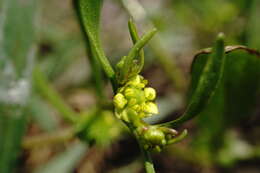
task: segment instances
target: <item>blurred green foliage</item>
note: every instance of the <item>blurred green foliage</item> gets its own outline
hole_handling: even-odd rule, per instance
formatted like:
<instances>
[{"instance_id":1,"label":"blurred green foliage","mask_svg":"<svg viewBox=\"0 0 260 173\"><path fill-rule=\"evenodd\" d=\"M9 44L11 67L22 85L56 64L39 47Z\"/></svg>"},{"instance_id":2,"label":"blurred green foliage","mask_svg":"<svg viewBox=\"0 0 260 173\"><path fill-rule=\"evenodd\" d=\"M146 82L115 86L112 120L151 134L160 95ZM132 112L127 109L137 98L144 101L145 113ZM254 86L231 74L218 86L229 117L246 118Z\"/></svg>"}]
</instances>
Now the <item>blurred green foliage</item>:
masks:
<instances>
[{"instance_id":1,"label":"blurred green foliage","mask_svg":"<svg viewBox=\"0 0 260 173\"><path fill-rule=\"evenodd\" d=\"M35 25L37 14L37 1L35 0L24 1L12 0L8 0L4 1L1 1L1 13L0 20L1 18L0 33L0 81L1 79L0 88L0 153L1 151L0 160L0 172L12 172L16 164L17 154L20 153L20 145L26 129L28 117L27 112L27 106L30 87L30 81L35 52L35 47L34 43L35 39Z\"/></svg>"},{"instance_id":2,"label":"blurred green foliage","mask_svg":"<svg viewBox=\"0 0 260 173\"><path fill-rule=\"evenodd\" d=\"M33 158L33 151L42 149L37 147L30 149L22 150L20 146L24 136L30 139L34 137L31 133L41 136L40 133L55 133L57 129L66 129L69 124L64 122L61 117L71 111L79 123L85 121L89 126L77 134L89 147L96 146L107 150L111 150L111 143L115 143L120 139L119 134L126 134L110 113L112 109L108 102L103 103L101 98L110 98L111 93L102 73L97 77L95 73L90 73L93 61L86 60L86 43L77 23L77 18L73 11L72 2L68 0L63 2L50 0L39 1L33 0L0 0L0 154L0 173L24 170L29 172L33 170L49 172L55 170L74 170L88 151L85 144L75 144L69 141L58 144L47 141L45 146L59 156L48 156L44 163L36 161L31 165L26 162ZM170 104L169 94L178 99L177 103L182 103L185 89L177 92L159 69L163 68L166 73L170 73L172 69L167 66L167 61L158 65L156 57L161 56L166 57L178 67L185 77L180 78L186 82L189 78L188 69L194 50L210 46L217 32L223 31L227 37L226 44L244 44L251 48L260 49L260 40L258 32L260 31L260 0L221 0L217 1L207 0L168 0L162 1L140 0L149 18L158 29L162 44L156 45L151 45L152 53L145 50L147 56L144 74L149 78L155 78L151 85L162 84L158 87L160 100L169 100L160 107L169 110L161 114L158 119L168 118L172 120L172 116L179 113L184 105L176 107ZM187 125L191 132L187 144L176 145L176 152L172 149L172 155L190 167L188 161L194 162L204 168L221 166L236 167L241 160L259 160L259 118L260 72L260 57L242 50L236 50L227 54L223 77L218 88L207 106L195 121ZM102 18L102 42L112 62L116 62L114 57L126 53L131 45L128 35L124 32L128 18L119 0L104 1L105 7ZM11 103L5 96L12 89L18 89L20 79L25 79L32 91L30 97L26 94L23 104ZM198 81L200 72L210 54L198 54L194 63L191 75L191 86ZM30 81L32 77L33 58L38 47L36 65L48 89L44 91L44 84L38 83L34 76L32 87ZM77 106L85 102L85 96L79 96L75 93L79 90L83 90L95 97L86 97L91 104L85 104L78 110ZM250 118L256 119L255 126L250 128L245 134L242 125L251 123ZM102 80L101 86L105 92L100 94L100 86L93 82L101 76ZM73 96L77 96L76 106L71 103ZM92 113L93 109L99 109L103 106L107 108ZM115 166L115 171L120 170L119 166ZM188 153L182 152L183 147ZM19 160L20 167L16 166Z\"/></svg>"}]
</instances>

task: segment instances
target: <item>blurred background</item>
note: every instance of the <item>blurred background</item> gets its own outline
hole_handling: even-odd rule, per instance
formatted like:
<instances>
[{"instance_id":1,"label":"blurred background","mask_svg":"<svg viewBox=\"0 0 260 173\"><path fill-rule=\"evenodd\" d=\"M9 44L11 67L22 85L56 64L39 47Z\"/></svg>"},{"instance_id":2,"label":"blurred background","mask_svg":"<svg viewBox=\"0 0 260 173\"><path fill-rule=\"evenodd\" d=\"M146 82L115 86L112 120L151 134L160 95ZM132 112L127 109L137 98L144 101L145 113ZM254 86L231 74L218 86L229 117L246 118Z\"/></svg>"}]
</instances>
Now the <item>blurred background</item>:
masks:
<instances>
[{"instance_id":1,"label":"blurred background","mask_svg":"<svg viewBox=\"0 0 260 173\"><path fill-rule=\"evenodd\" d=\"M113 96L112 89L104 74L102 91L106 100L100 101L100 96L95 84L95 73L92 73L91 62L88 57L84 40L73 6L72 0L0 0L0 160L0 173L12 172L27 173L138 173L144 172L142 160L136 141L129 133L122 123L115 119L113 115L113 109L110 102ZM140 35L154 26L160 31L145 49L145 65L142 75L149 80L149 85L156 89L158 93L157 101L160 114L145 121L152 123L165 122L177 118L185 109L190 78L190 67L195 54L198 50L212 46L217 34L221 32L225 32L227 45L243 45L260 50L260 38L258 34L260 30L260 0L254 0L143 0L104 0L101 21L101 33L102 43L107 56L113 65L123 56L127 54L132 45L127 26L128 21L131 15L138 25ZM182 142L167 147L160 153L153 154L155 168L158 173L260 173L260 167L260 62L243 62L249 66L243 69L234 62L234 66L240 73L230 74L230 84L234 89L230 89L225 100L222 91L218 91L216 96L205 110L195 119L184 124L178 131L187 128L190 134ZM83 128L81 124L73 125L71 116L86 122ZM75 135L75 129L81 129L81 133ZM241 54L233 55L235 61Z\"/></svg>"}]
</instances>

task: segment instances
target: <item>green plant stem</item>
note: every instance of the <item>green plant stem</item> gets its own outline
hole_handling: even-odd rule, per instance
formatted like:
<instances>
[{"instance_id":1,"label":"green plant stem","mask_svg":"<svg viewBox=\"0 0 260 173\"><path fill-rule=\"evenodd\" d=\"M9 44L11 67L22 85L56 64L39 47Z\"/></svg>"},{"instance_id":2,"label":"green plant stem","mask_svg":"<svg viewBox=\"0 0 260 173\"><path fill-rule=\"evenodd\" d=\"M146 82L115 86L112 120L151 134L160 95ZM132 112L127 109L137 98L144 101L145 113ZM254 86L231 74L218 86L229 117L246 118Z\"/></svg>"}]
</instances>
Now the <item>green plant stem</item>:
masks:
<instances>
[{"instance_id":1,"label":"green plant stem","mask_svg":"<svg viewBox=\"0 0 260 173\"><path fill-rule=\"evenodd\" d=\"M142 145L140 144L139 144L144 160L144 164L146 172L147 173L155 173L155 171L152 159L150 155L150 152L144 149Z\"/></svg>"},{"instance_id":2,"label":"green plant stem","mask_svg":"<svg viewBox=\"0 0 260 173\"><path fill-rule=\"evenodd\" d=\"M138 139L139 138L137 138L139 145L139 147L142 153L144 159L144 163L145 169L147 173L155 173L155 172L151 156L150 155L149 151L145 150ZM140 39L138 34L137 29L133 21L130 18L128 25L131 37L134 44ZM139 50L140 65L141 63L140 71L143 67L144 63L144 51L142 50L140 52ZM134 132L132 128L129 129L134 133ZM154 30L154 32L153 35L155 32Z\"/></svg>"},{"instance_id":3,"label":"green plant stem","mask_svg":"<svg viewBox=\"0 0 260 173\"><path fill-rule=\"evenodd\" d=\"M61 116L63 116L64 119L70 122L74 123L77 121L78 115L65 103L61 97L54 88L50 86L47 79L44 75L40 70L40 69L36 67L33 73L33 75L34 85L38 92L46 99L59 111Z\"/></svg>"},{"instance_id":4,"label":"green plant stem","mask_svg":"<svg viewBox=\"0 0 260 173\"><path fill-rule=\"evenodd\" d=\"M133 125L125 123L127 127L128 127L130 131L135 137L138 143L140 149L143 156L144 161L144 165L146 172L147 173L155 173L155 171L152 159L150 155L150 152L148 150L144 149L144 148L139 138L139 136L137 130ZM136 126L139 126L137 123ZM134 116L133 119L135 119Z\"/></svg>"}]
</instances>

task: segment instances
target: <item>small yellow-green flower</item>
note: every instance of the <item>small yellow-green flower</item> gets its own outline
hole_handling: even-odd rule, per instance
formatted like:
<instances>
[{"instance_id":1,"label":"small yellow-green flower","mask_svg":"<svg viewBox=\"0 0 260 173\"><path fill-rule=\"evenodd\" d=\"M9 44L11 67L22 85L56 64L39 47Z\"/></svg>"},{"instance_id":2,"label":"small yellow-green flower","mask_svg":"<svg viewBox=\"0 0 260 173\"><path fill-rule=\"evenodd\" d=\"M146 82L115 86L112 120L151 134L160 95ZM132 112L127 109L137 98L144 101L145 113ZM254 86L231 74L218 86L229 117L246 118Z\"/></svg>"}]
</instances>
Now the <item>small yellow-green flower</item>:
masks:
<instances>
[{"instance_id":1,"label":"small yellow-green flower","mask_svg":"<svg viewBox=\"0 0 260 173\"><path fill-rule=\"evenodd\" d=\"M152 102L147 102L144 107L144 112L146 112L148 114L158 114L158 108L156 104Z\"/></svg>"},{"instance_id":2,"label":"small yellow-green flower","mask_svg":"<svg viewBox=\"0 0 260 173\"><path fill-rule=\"evenodd\" d=\"M156 97L156 92L153 88L149 87L148 87L144 89L144 91L146 99L150 100L154 100Z\"/></svg>"},{"instance_id":3,"label":"small yellow-green flower","mask_svg":"<svg viewBox=\"0 0 260 173\"><path fill-rule=\"evenodd\" d=\"M127 100L125 98L123 94L119 93L115 95L113 100L115 107L119 109L123 109L126 104L127 104Z\"/></svg>"}]
</instances>

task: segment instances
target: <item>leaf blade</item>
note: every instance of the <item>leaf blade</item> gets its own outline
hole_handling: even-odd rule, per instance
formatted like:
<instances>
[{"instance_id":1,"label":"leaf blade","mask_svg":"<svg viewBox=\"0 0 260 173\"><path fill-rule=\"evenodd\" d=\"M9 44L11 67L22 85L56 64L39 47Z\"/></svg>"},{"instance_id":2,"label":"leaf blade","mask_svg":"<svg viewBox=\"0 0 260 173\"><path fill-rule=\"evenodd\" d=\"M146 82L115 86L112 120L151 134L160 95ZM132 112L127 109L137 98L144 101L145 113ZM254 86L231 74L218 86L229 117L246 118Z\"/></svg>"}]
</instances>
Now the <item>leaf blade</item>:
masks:
<instances>
[{"instance_id":1,"label":"leaf blade","mask_svg":"<svg viewBox=\"0 0 260 173\"><path fill-rule=\"evenodd\" d=\"M162 124L162 125L169 126L173 128L174 128L198 115L203 109L207 104L210 99L214 93L215 89L216 89L221 77L222 77L224 64L225 60L224 49L224 38L223 34L220 34L217 39L216 43L215 44L213 53L207 61L204 67L203 68L201 75L198 81L196 86L192 88L193 92L189 103L186 109L186 110L182 116L175 120L167 123Z\"/></svg>"},{"instance_id":2,"label":"leaf blade","mask_svg":"<svg viewBox=\"0 0 260 173\"><path fill-rule=\"evenodd\" d=\"M79 11L80 17L82 21L84 28L89 40L91 50L94 56L101 64L108 78L114 83L114 79L115 73L109 62L106 57L101 45L100 37L99 33L100 19L101 9L103 4L103 0L76 0L76 5Z\"/></svg>"}]
</instances>

